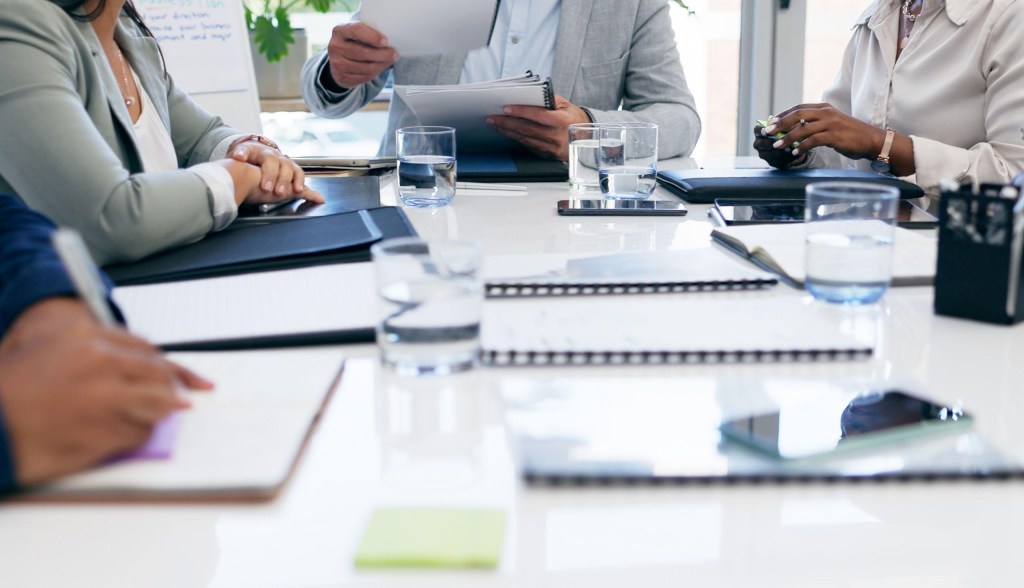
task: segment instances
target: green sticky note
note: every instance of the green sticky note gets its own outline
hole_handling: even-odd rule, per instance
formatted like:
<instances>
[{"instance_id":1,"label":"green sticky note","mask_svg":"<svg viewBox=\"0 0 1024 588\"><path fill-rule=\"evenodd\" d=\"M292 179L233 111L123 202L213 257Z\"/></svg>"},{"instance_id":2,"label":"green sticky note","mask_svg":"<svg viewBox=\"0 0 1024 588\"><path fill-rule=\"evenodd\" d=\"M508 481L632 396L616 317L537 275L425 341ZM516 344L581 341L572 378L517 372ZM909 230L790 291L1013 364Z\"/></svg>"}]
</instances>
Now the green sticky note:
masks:
<instances>
[{"instance_id":1,"label":"green sticky note","mask_svg":"<svg viewBox=\"0 0 1024 588\"><path fill-rule=\"evenodd\" d=\"M355 565L359 568L494 568L498 564L504 536L505 514L501 510L446 508L385 508L375 510L364 533L356 554Z\"/></svg>"}]
</instances>

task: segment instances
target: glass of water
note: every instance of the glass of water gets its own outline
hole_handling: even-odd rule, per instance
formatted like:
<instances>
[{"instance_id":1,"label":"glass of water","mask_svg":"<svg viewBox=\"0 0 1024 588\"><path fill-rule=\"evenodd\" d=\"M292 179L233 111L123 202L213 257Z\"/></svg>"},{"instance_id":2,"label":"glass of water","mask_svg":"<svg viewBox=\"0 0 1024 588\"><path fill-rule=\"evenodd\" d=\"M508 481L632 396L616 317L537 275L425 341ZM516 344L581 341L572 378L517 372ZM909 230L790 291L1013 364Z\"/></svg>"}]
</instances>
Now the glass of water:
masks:
<instances>
[{"instance_id":1,"label":"glass of water","mask_svg":"<svg viewBox=\"0 0 1024 588\"><path fill-rule=\"evenodd\" d=\"M569 151L569 178L570 186L575 193L599 192L598 159L601 126L596 123L579 123L570 125L568 129Z\"/></svg>"},{"instance_id":2,"label":"glass of water","mask_svg":"<svg viewBox=\"0 0 1024 588\"><path fill-rule=\"evenodd\" d=\"M470 369L477 363L479 352L479 337L483 298L483 287L480 271L482 260L481 247L476 242L459 240L423 240L414 236L382 241L372 246L371 251L376 277L379 310L376 335L383 363L402 375L445 375Z\"/></svg>"},{"instance_id":3,"label":"glass of water","mask_svg":"<svg viewBox=\"0 0 1024 588\"><path fill-rule=\"evenodd\" d=\"M655 123L630 122L602 124L600 131L598 163L598 170L600 190L605 198L620 200L640 200L649 198L655 191L658 154L658 127Z\"/></svg>"},{"instance_id":4,"label":"glass of water","mask_svg":"<svg viewBox=\"0 0 1024 588\"><path fill-rule=\"evenodd\" d=\"M436 207L448 205L456 194L456 148L455 129L450 127L432 126L403 127L396 132L398 191L399 197L404 205L416 207Z\"/></svg>"},{"instance_id":5,"label":"glass of water","mask_svg":"<svg viewBox=\"0 0 1024 588\"><path fill-rule=\"evenodd\" d=\"M805 254L806 268L805 287L814 297L825 301L848 304L869 304L880 299L889 286L892 277L894 227L897 215L899 192L895 187L853 182L823 182L809 185L806 190L806 243Z\"/></svg>"}]
</instances>

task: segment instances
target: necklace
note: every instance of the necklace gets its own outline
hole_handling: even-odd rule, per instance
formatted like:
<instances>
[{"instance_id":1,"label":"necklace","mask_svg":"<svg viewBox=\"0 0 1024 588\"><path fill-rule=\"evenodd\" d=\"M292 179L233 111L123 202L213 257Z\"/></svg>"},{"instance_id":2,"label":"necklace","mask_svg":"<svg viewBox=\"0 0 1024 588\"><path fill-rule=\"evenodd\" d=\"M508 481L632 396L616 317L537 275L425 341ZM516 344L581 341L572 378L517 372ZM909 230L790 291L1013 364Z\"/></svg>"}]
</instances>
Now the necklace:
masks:
<instances>
[{"instance_id":1,"label":"necklace","mask_svg":"<svg viewBox=\"0 0 1024 588\"><path fill-rule=\"evenodd\" d=\"M118 46L117 53L124 85L122 89L124 98L125 106L130 107L137 101L131 92L131 85L129 81L127 65L122 52Z\"/></svg>"},{"instance_id":2,"label":"necklace","mask_svg":"<svg viewBox=\"0 0 1024 588\"><path fill-rule=\"evenodd\" d=\"M904 36L900 39L899 44L900 51L908 45L911 33L913 29L919 14L912 14L910 11L910 7L914 0L903 0L901 12L902 13L904 28Z\"/></svg>"}]
</instances>

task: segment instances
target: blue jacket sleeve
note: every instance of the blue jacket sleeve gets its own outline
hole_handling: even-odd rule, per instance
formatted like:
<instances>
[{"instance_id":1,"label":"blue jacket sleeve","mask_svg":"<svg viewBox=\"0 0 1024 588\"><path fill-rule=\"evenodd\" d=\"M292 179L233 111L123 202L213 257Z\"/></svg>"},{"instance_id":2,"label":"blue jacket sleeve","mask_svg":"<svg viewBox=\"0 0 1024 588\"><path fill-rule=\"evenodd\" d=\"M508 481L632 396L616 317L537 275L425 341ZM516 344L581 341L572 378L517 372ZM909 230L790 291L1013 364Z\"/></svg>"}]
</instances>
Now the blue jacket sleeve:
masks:
<instances>
[{"instance_id":1,"label":"blue jacket sleeve","mask_svg":"<svg viewBox=\"0 0 1024 588\"><path fill-rule=\"evenodd\" d=\"M50 297L75 296L75 289L51 243L51 236L55 228L51 221L25 207L17 197L0 193L0 340L19 314L34 304ZM15 488L13 459L5 429L2 411L0 409L0 494Z\"/></svg>"}]
</instances>

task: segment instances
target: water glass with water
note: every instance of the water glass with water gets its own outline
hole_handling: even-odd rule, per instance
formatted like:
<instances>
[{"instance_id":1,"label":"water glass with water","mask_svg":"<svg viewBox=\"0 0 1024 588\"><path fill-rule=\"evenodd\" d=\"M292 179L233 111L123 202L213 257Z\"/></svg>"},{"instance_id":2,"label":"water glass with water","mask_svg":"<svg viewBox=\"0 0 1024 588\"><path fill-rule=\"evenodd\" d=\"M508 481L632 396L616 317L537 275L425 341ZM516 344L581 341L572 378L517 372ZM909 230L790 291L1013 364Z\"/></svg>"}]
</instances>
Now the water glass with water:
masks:
<instances>
[{"instance_id":1,"label":"water glass with water","mask_svg":"<svg viewBox=\"0 0 1024 588\"><path fill-rule=\"evenodd\" d=\"M806 268L805 287L814 297L825 301L848 304L865 304L877 301L889 287L892 275L894 227L897 217L899 193L895 187L853 182L823 182L809 185L806 190L806 243L805 254Z\"/></svg>"},{"instance_id":2,"label":"water glass with water","mask_svg":"<svg viewBox=\"0 0 1024 588\"><path fill-rule=\"evenodd\" d=\"M456 195L456 149L455 128L440 126L401 127L396 133L398 192L402 204L415 207L436 207L448 205Z\"/></svg>"},{"instance_id":3,"label":"water glass with water","mask_svg":"<svg viewBox=\"0 0 1024 588\"><path fill-rule=\"evenodd\" d=\"M600 190L598 172L598 159L601 124L593 123L578 123L570 125L568 129L569 151L569 180L571 189L576 193L597 192Z\"/></svg>"},{"instance_id":4,"label":"water glass with water","mask_svg":"<svg viewBox=\"0 0 1024 588\"><path fill-rule=\"evenodd\" d=\"M600 189L605 198L620 200L641 200L649 198L655 191L658 154L658 126L653 123L631 122L602 124L600 131L598 165L598 172Z\"/></svg>"},{"instance_id":5,"label":"water glass with water","mask_svg":"<svg viewBox=\"0 0 1024 588\"><path fill-rule=\"evenodd\" d=\"M483 286L481 277L482 249L476 242L460 240L422 240L416 236L381 241L370 248L376 275L379 312L376 331L382 362L402 375L445 375L470 369L477 363L479 354L479 337L483 298Z\"/></svg>"}]
</instances>

